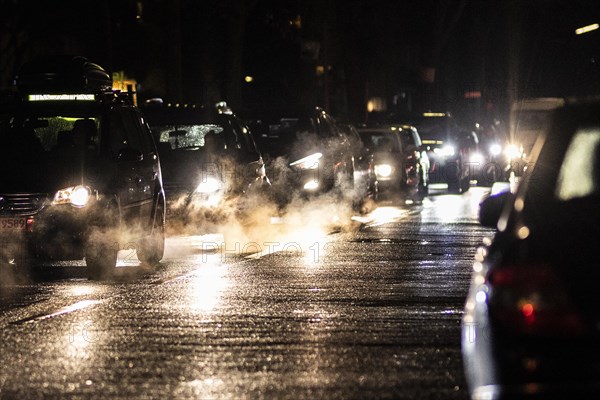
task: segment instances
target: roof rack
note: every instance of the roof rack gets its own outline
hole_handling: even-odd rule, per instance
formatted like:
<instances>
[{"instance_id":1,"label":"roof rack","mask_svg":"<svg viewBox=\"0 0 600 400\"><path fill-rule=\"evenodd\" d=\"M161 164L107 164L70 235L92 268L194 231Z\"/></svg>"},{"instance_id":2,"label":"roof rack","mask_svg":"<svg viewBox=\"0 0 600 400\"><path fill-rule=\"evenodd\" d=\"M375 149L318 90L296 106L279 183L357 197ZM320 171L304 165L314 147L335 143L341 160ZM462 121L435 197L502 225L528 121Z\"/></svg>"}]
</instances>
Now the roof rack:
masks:
<instances>
[{"instance_id":1,"label":"roof rack","mask_svg":"<svg viewBox=\"0 0 600 400\"><path fill-rule=\"evenodd\" d=\"M87 58L79 56L62 55L60 56L48 56L35 59L23 65L15 76L14 84L20 93L76 93L99 93L112 91L112 78L100 65L90 62Z\"/></svg>"}]
</instances>

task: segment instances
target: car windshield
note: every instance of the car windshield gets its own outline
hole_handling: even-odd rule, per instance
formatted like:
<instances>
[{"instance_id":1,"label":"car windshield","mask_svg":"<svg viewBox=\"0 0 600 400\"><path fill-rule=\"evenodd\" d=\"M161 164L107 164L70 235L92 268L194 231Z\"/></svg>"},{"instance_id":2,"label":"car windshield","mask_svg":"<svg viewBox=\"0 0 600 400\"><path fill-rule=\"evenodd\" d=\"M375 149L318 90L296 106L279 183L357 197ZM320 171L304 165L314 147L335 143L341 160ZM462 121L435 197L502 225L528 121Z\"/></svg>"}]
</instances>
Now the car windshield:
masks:
<instances>
[{"instance_id":1,"label":"car windshield","mask_svg":"<svg viewBox=\"0 0 600 400\"><path fill-rule=\"evenodd\" d=\"M79 116L61 116L30 116L19 119L15 119L10 123L3 124L0 140L0 151L2 160L9 160L13 163L20 160L29 161L36 155L56 155L59 160L64 161L64 152L75 152L85 147L90 149L97 150L100 141L99 136L99 119Z\"/></svg>"},{"instance_id":2,"label":"car windshield","mask_svg":"<svg viewBox=\"0 0 600 400\"><path fill-rule=\"evenodd\" d=\"M394 135L388 132L372 131L360 131L359 134L365 146L373 151L399 151L399 144Z\"/></svg>"}]
</instances>

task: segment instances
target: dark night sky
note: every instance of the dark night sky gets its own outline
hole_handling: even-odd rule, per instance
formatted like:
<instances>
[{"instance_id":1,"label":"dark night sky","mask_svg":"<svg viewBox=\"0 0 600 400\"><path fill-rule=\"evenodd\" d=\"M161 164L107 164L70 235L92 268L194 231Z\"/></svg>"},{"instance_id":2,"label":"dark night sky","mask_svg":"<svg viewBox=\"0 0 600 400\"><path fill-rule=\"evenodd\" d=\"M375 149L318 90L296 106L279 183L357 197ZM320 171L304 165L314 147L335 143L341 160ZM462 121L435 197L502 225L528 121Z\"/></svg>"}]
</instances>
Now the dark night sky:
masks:
<instances>
[{"instance_id":1,"label":"dark night sky","mask_svg":"<svg viewBox=\"0 0 600 400\"><path fill-rule=\"evenodd\" d=\"M335 114L362 115L367 98L377 96L387 100L388 108L426 105L450 109L464 107L464 91L481 91L484 98L466 106L481 111L489 101L500 111L512 96L543 96L592 94L600 92L598 60L600 30L579 37L573 33L576 27L600 21L595 0L532 0L528 1L442 0L403 1L387 0L334 0L312 1L288 0L174 1L152 0L63 1L59 2L0 0L1 13L0 20L0 85L9 86L16 66L36 55L58 53L82 54L106 67L110 71L123 70L138 81L141 96L159 96L182 101L201 102L227 97L243 108L298 102L328 104ZM421 78L424 67L436 67L436 84L424 84ZM317 65L331 65L324 76L316 72ZM246 74L256 78L250 85L242 82Z\"/></svg>"}]
</instances>

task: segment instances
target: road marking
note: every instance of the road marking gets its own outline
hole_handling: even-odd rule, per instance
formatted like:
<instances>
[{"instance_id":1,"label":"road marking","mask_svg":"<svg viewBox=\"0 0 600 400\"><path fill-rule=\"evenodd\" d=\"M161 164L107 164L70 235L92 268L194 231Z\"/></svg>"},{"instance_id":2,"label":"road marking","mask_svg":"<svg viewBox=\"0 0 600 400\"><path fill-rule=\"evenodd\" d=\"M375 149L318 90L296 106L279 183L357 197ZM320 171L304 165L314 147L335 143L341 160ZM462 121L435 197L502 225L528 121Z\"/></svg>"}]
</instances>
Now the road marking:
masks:
<instances>
[{"instance_id":1,"label":"road marking","mask_svg":"<svg viewBox=\"0 0 600 400\"><path fill-rule=\"evenodd\" d=\"M87 308L95 305L100 303L100 300L83 300L68 306L59 309L51 313L47 314L41 314L11 322L12 325L18 325L28 323L36 322L48 319L67 314Z\"/></svg>"}]
</instances>

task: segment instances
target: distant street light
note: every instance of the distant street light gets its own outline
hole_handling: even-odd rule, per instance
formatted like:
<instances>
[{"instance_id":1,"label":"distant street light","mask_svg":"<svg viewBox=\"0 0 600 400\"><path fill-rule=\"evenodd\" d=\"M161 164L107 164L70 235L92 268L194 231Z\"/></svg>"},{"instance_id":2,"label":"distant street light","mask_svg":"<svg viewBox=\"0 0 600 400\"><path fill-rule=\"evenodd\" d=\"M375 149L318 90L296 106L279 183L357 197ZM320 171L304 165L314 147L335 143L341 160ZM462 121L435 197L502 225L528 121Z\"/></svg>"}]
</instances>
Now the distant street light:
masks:
<instances>
[{"instance_id":1,"label":"distant street light","mask_svg":"<svg viewBox=\"0 0 600 400\"><path fill-rule=\"evenodd\" d=\"M575 30L575 34L578 35L584 34L598 29L600 28L600 25L597 23L589 25L577 29Z\"/></svg>"},{"instance_id":2,"label":"distant street light","mask_svg":"<svg viewBox=\"0 0 600 400\"><path fill-rule=\"evenodd\" d=\"M253 82L254 78L251 76L245 76L244 80L246 83L250 83Z\"/></svg>"}]
</instances>

